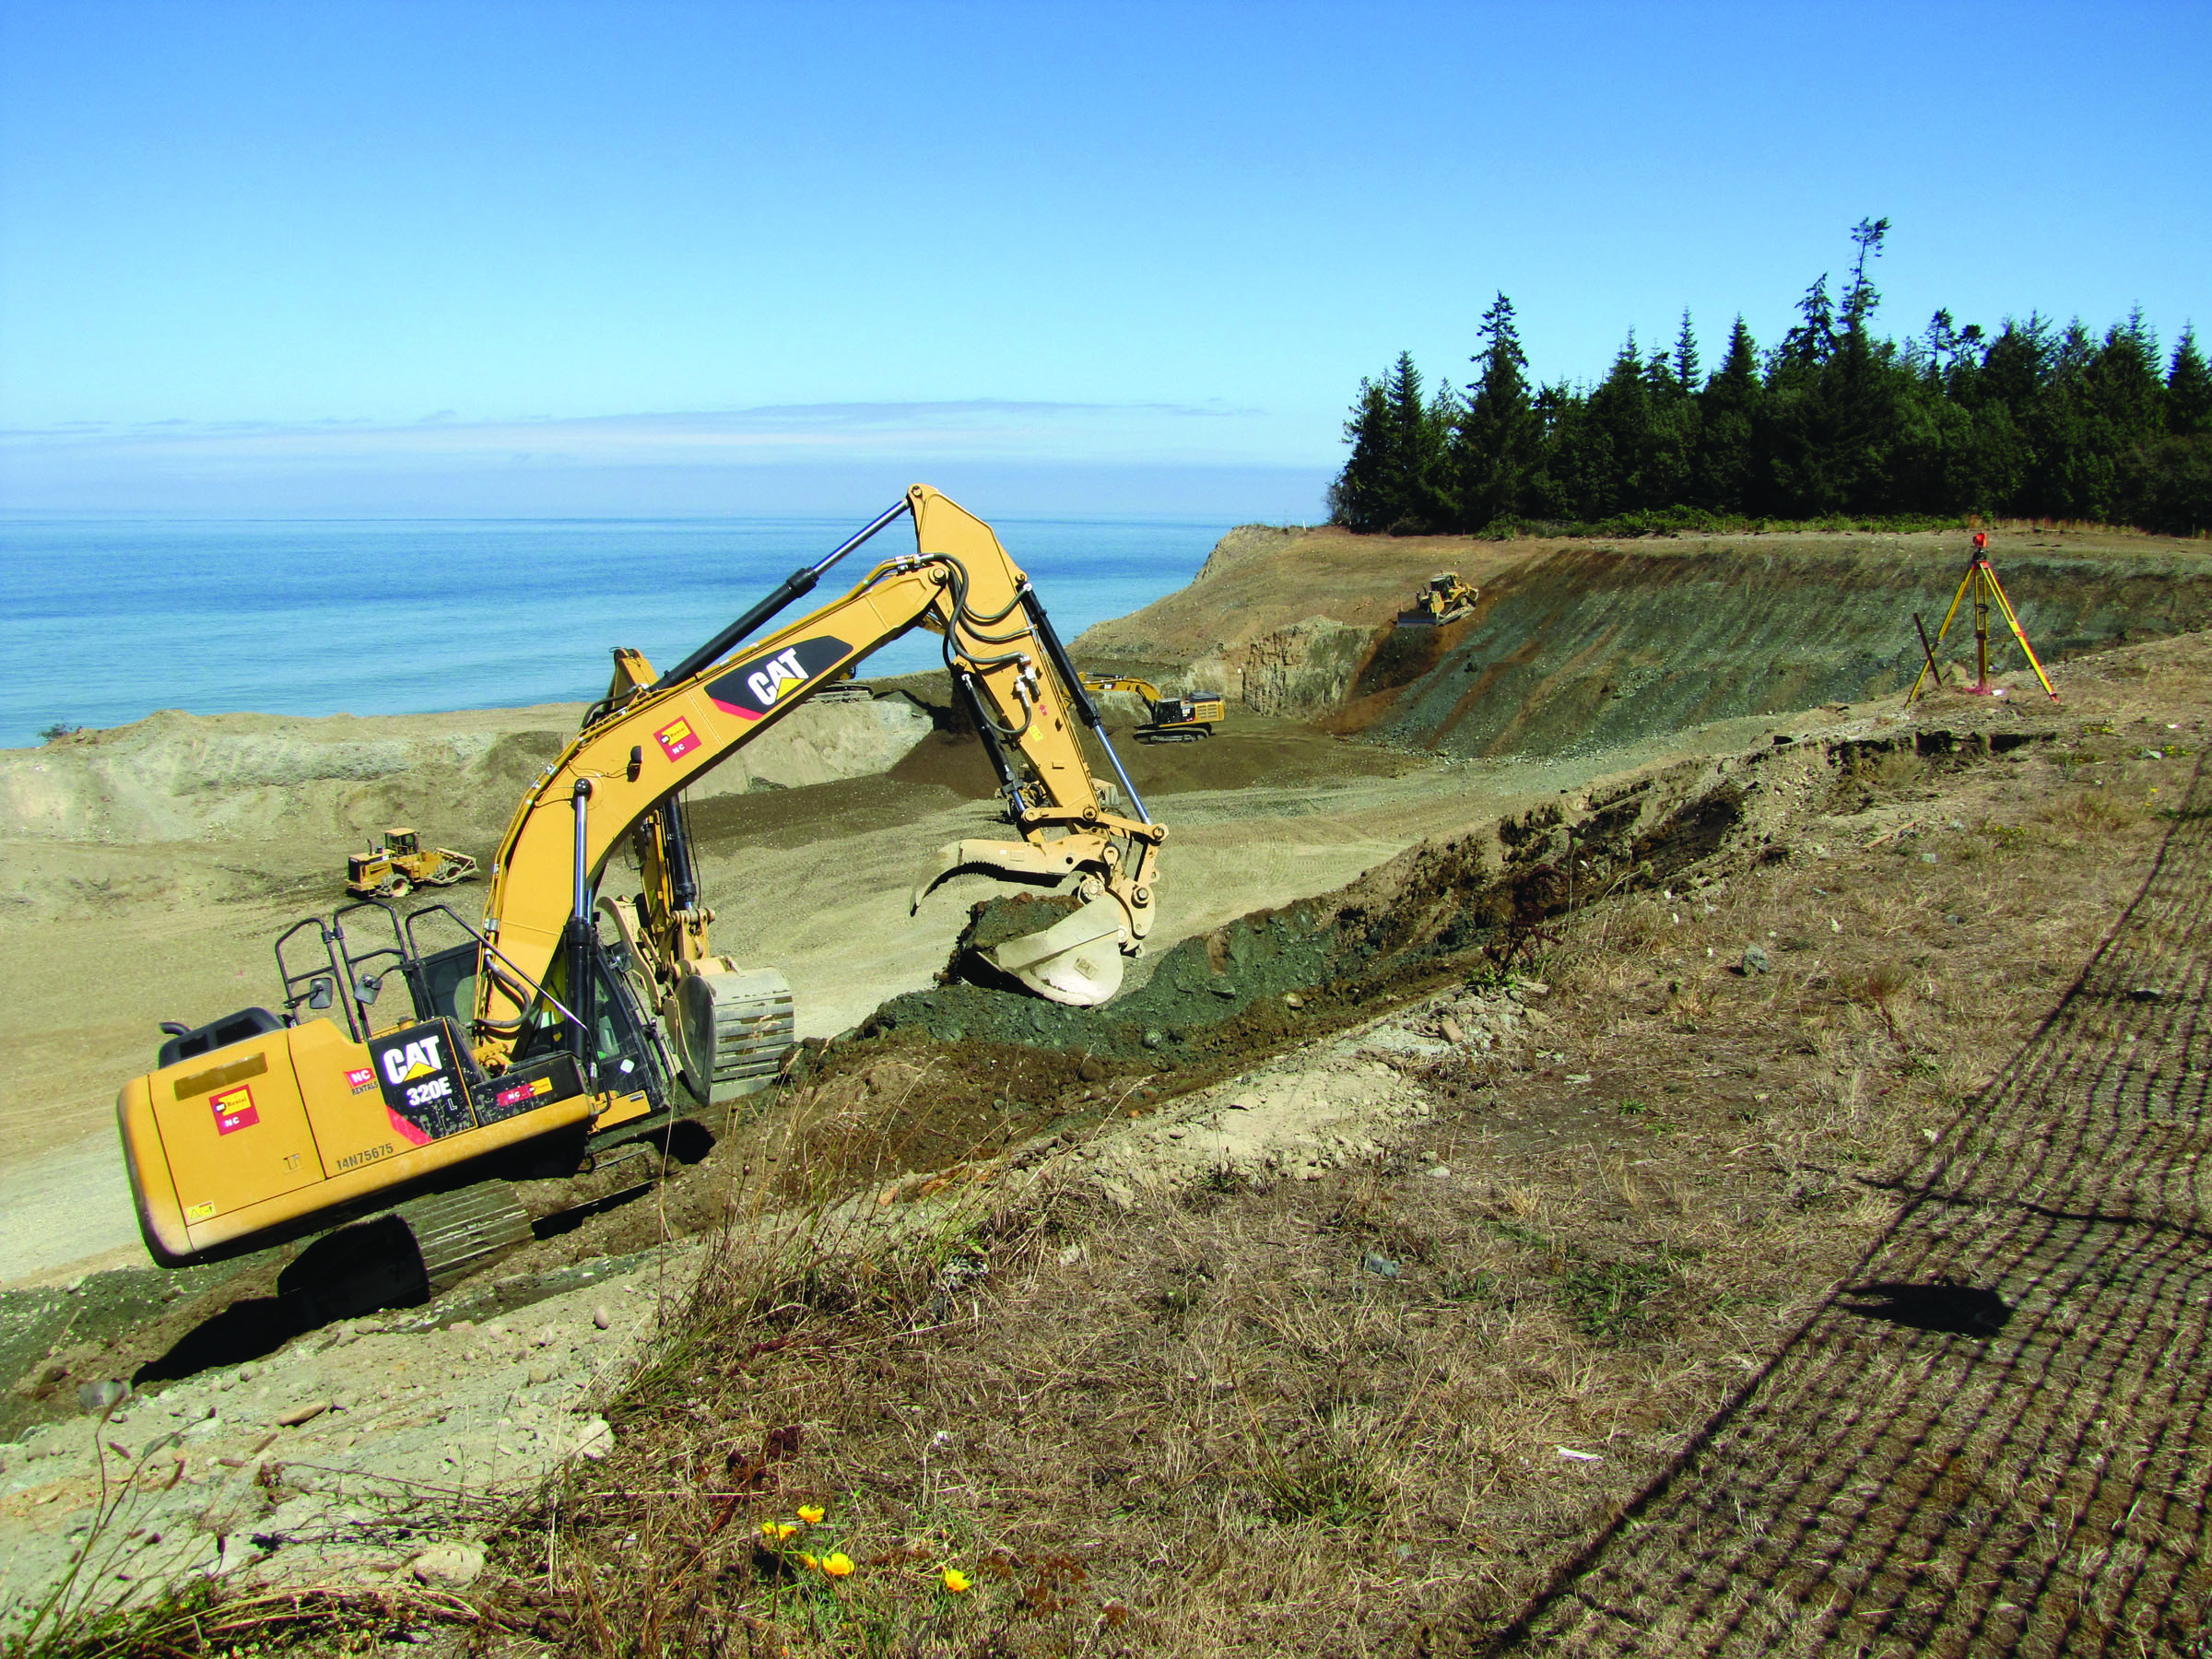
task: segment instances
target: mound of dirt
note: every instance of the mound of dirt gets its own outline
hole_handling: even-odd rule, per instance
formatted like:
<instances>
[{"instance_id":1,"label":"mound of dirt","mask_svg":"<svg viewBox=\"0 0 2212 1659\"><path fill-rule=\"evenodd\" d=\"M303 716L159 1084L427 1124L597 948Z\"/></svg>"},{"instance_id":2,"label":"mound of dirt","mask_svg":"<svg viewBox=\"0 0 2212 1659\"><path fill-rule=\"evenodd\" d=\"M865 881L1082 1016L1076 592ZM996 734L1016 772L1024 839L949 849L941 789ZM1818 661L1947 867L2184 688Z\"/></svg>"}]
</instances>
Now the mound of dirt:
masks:
<instances>
[{"instance_id":1,"label":"mound of dirt","mask_svg":"<svg viewBox=\"0 0 2212 1659\"><path fill-rule=\"evenodd\" d=\"M0 751L0 836L124 843L328 835L344 843L364 840L392 822L413 822L429 838L477 851L502 834L525 790L578 731L582 705L547 706L409 716L296 718L245 713L199 717L170 710L112 730L78 733L37 749ZM910 698L894 696L801 707L712 772L693 791L702 800L764 788L787 788L879 773L932 730L930 715Z\"/></svg>"},{"instance_id":2,"label":"mound of dirt","mask_svg":"<svg viewBox=\"0 0 2212 1659\"><path fill-rule=\"evenodd\" d=\"M1906 688L1925 661L1911 618L1920 613L1933 635L1954 594L1965 560L1931 535L1878 550L1706 546L1682 550L1585 547L1559 552L1484 594L1477 618L1445 629L1395 630L1372 653L1330 729L1453 756L1560 755L1605 750L1712 721L1877 697ZM2086 557L2046 549L2008 555L2003 576L2030 639L2049 664L2136 641L2192 631L2212 622L2212 557L2186 543ZM1990 654L2002 682L2032 700L2042 694L1999 618ZM1945 658L1973 657L1971 617L1961 618L1945 643Z\"/></svg>"},{"instance_id":3,"label":"mound of dirt","mask_svg":"<svg viewBox=\"0 0 2212 1659\"><path fill-rule=\"evenodd\" d=\"M1167 950L1147 979L1102 1008L1074 1008L966 980L963 964L973 941L963 938L939 988L887 1001L860 1030L864 1039L917 1028L935 1040L1065 1051L1163 1069L1265 1050L1332 1016L1409 987L1480 947L1502 968L1570 903L1574 888L1630 887L1663 882L1713 853L1745 817L1744 789L1724 762L1675 767L1570 824L1554 806L1500 825L1501 865L1487 832L1413 848L1336 893L1244 917ZM978 907L977 927L998 922L1025 932L1004 905Z\"/></svg>"},{"instance_id":4,"label":"mound of dirt","mask_svg":"<svg viewBox=\"0 0 2212 1659\"><path fill-rule=\"evenodd\" d=\"M1147 800L1194 791L1228 791L1320 783L1401 775L1419 763L1365 744L1348 742L1300 723L1234 710L1210 738L1196 742L1146 744L1135 740L1135 721L1107 716L1108 735L1139 793ZM902 784L935 786L971 801L996 794L995 780L981 743L971 726L947 716L946 724L924 737L887 771L886 777ZM1102 753L1085 740L1095 775L1110 782L1114 775Z\"/></svg>"},{"instance_id":5,"label":"mound of dirt","mask_svg":"<svg viewBox=\"0 0 2212 1659\"><path fill-rule=\"evenodd\" d=\"M1802 533L1608 543L1583 540L1355 537L1337 530L1265 532L1246 527L1226 538L1197 582L1129 617L1094 626L1077 641L1085 659L1147 665L1158 678L1206 681L1254 712L1316 720L1330 731L1452 757L1569 757L1599 753L1714 721L1866 700L1902 688L1922 665L1914 613L1934 631L1954 596L1970 552L1964 531L1908 536ZM2120 534L2041 531L2001 536L1996 557L2025 628L2047 662L2197 629L2212 620L2212 559L2199 542ZM1399 606L1436 569L1453 569L1483 590L1475 617L1440 629L1393 627ZM2000 619L1992 654L2011 686L2035 686ZM1946 641L1947 659L1971 658L1971 616Z\"/></svg>"}]
</instances>

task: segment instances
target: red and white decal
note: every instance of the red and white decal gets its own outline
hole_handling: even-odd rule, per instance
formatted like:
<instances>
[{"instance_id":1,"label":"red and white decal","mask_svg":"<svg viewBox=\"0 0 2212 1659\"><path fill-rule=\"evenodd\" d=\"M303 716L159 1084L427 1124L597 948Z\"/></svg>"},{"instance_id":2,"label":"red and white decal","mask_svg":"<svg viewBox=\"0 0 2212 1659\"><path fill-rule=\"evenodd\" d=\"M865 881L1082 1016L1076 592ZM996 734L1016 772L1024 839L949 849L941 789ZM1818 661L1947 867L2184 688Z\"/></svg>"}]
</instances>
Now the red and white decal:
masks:
<instances>
[{"instance_id":1,"label":"red and white decal","mask_svg":"<svg viewBox=\"0 0 2212 1659\"><path fill-rule=\"evenodd\" d=\"M550 1077L540 1077L510 1086L498 1091L495 1098L497 1105L503 1107L551 1093L553 1086Z\"/></svg>"},{"instance_id":2,"label":"red and white decal","mask_svg":"<svg viewBox=\"0 0 2212 1659\"><path fill-rule=\"evenodd\" d=\"M241 1129L257 1124L259 1121L249 1086L242 1084L209 1096L209 1100L218 1135L225 1135Z\"/></svg>"},{"instance_id":3,"label":"red and white decal","mask_svg":"<svg viewBox=\"0 0 2212 1659\"><path fill-rule=\"evenodd\" d=\"M374 1072L369 1068L352 1068L346 1075L347 1083L352 1094L358 1095L375 1089L378 1086Z\"/></svg>"},{"instance_id":4,"label":"red and white decal","mask_svg":"<svg viewBox=\"0 0 2212 1659\"><path fill-rule=\"evenodd\" d=\"M686 719L679 717L654 732L655 738L668 759L674 761L700 747L701 741Z\"/></svg>"}]
</instances>

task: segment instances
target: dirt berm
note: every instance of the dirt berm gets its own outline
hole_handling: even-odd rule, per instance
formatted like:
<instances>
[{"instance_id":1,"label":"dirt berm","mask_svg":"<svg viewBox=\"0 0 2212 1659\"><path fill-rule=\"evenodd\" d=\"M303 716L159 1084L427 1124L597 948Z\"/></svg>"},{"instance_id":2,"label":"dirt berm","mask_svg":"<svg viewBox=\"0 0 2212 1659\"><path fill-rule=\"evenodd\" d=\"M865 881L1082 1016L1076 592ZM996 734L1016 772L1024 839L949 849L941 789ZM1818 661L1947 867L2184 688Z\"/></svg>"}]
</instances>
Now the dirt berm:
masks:
<instances>
[{"instance_id":1,"label":"dirt berm","mask_svg":"<svg viewBox=\"0 0 2212 1659\"><path fill-rule=\"evenodd\" d=\"M945 984L887 1001L860 1030L863 1040L912 1030L941 1042L1000 1044L1061 1051L1100 1061L1139 1062L1154 1072L1232 1060L1295 1041L1381 996L1406 992L1479 946L1500 971L1543 939L1547 921L1594 896L1665 884L1713 853L1731 833L1759 833L1747 782L1778 748L1741 758L1683 762L1581 804L1572 821L1555 805L1453 839L1411 847L1338 891L1247 915L1178 943L1159 958L1148 975L1102 1008L1073 1008L968 979L971 946L989 943L1008 916L1038 903L1029 899L994 900L976 905Z\"/></svg>"},{"instance_id":2,"label":"dirt berm","mask_svg":"<svg viewBox=\"0 0 2212 1659\"><path fill-rule=\"evenodd\" d=\"M1920 535L1788 534L1611 543L1369 537L1325 531L1232 533L1192 587L1081 636L1078 655L1152 665L1173 677L1216 685L1254 710L1317 720L1326 730L1452 757L1558 757L1596 753L1712 721L1868 699L1902 689L1924 660L1912 619L1917 612L1933 636L1957 592L1970 555L1965 531ZM2212 553L2203 542L2056 530L1997 535L1991 548L2023 626L2045 662L2195 629L2212 620ZM1395 611L1432 569L1453 568L1483 589L1476 616L1441 629L1391 627ZM1941 653L1947 665L1972 664L1972 616L1963 608ZM2025 669L2001 616L1992 616L1994 665Z\"/></svg>"}]
</instances>

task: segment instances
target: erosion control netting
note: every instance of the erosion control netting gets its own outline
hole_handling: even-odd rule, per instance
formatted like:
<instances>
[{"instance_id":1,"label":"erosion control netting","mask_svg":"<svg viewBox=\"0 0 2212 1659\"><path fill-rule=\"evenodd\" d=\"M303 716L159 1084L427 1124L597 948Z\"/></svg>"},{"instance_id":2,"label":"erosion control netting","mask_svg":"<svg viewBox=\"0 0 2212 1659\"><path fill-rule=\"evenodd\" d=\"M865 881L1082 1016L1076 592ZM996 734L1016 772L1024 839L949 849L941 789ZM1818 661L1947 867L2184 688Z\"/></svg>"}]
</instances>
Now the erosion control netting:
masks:
<instances>
[{"instance_id":1,"label":"erosion control netting","mask_svg":"<svg viewBox=\"0 0 2212 1659\"><path fill-rule=\"evenodd\" d=\"M2206 1653L2212 1443L2206 1371L2212 1360L2212 1252L2199 1182L2212 1043L2203 1013L2212 962L2212 799L2202 768L2146 888L2046 1025L1899 1185L1904 1212L1854 1275L1656 1485L1497 1642L1475 1612L1411 1632L1409 1652L1974 1653Z\"/></svg>"}]
</instances>

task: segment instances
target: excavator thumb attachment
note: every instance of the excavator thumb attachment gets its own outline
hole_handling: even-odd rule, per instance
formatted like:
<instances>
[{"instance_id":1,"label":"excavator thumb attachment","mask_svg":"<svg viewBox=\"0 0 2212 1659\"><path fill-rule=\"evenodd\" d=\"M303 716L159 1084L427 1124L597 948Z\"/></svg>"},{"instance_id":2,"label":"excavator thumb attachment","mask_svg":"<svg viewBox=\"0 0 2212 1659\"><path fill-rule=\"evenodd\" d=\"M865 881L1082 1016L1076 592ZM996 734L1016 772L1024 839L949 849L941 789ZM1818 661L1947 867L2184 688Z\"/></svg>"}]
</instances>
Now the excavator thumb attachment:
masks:
<instances>
[{"instance_id":1,"label":"excavator thumb attachment","mask_svg":"<svg viewBox=\"0 0 2212 1659\"><path fill-rule=\"evenodd\" d=\"M1095 1006L1109 1001L1121 987L1124 970L1123 945L1128 935L1121 905L1112 898L1101 897L1089 901L1049 928L1003 942L981 952L982 959L1047 999L1077 1006Z\"/></svg>"},{"instance_id":2,"label":"excavator thumb attachment","mask_svg":"<svg viewBox=\"0 0 2212 1659\"><path fill-rule=\"evenodd\" d=\"M941 847L931 867L912 890L910 914L917 912L924 897L945 879L964 869L985 869L1018 879L1056 880L1074 873L1078 865L1074 855L1055 852L1050 844L1041 847L1033 843L965 839Z\"/></svg>"}]
</instances>

